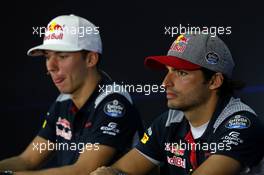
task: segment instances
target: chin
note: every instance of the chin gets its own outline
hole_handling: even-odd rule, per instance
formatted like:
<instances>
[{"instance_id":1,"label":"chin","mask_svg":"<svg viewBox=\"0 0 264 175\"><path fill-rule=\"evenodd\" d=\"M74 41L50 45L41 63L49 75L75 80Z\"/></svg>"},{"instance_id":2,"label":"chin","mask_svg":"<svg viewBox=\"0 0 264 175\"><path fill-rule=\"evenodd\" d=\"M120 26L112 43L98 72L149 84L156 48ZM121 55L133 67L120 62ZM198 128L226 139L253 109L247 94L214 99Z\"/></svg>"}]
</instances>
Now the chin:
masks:
<instances>
[{"instance_id":1,"label":"chin","mask_svg":"<svg viewBox=\"0 0 264 175\"><path fill-rule=\"evenodd\" d=\"M170 102L168 102L167 105L169 108L177 109L178 107L172 103Z\"/></svg>"},{"instance_id":2,"label":"chin","mask_svg":"<svg viewBox=\"0 0 264 175\"><path fill-rule=\"evenodd\" d=\"M184 108L182 106L175 104L171 103L173 102L168 102L167 104L168 108L172 109L181 110L181 112Z\"/></svg>"},{"instance_id":3,"label":"chin","mask_svg":"<svg viewBox=\"0 0 264 175\"><path fill-rule=\"evenodd\" d=\"M65 89L58 89L60 93L67 94L71 94L72 92L72 91Z\"/></svg>"}]
</instances>

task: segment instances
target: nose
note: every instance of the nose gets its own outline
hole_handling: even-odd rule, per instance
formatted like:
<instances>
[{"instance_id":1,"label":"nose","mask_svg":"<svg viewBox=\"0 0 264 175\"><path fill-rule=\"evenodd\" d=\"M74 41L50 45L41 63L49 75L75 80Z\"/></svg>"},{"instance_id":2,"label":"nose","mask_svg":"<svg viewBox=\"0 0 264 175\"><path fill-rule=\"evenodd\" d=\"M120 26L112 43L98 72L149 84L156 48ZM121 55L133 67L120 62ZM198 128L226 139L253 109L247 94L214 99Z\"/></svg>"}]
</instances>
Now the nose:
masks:
<instances>
[{"instance_id":1,"label":"nose","mask_svg":"<svg viewBox=\"0 0 264 175\"><path fill-rule=\"evenodd\" d=\"M53 73L57 71L58 71L58 63L57 59L53 56L50 56L50 57L46 59L46 65L48 73Z\"/></svg>"},{"instance_id":2,"label":"nose","mask_svg":"<svg viewBox=\"0 0 264 175\"><path fill-rule=\"evenodd\" d=\"M164 79L162 85L166 88L174 86L173 85L173 83L171 79L172 73L168 72Z\"/></svg>"}]
</instances>

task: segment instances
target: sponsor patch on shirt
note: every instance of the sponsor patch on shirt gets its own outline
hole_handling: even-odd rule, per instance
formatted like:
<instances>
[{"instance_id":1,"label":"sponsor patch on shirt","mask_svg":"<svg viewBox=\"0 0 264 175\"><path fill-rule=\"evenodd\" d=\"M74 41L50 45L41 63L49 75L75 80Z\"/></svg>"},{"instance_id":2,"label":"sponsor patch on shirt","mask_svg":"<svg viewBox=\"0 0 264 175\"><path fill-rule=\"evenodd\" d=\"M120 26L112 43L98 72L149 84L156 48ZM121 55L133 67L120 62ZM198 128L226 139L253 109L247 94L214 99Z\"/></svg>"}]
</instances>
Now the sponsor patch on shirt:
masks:
<instances>
[{"instance_id":1,"label":"sponsor patch on shirt","mask_svg":"<svg viewBox=\"0 0 264 175\"><path fill-rule=\"evenodd\" d=\"M240 135L240 133L235 131L233 131L223 137L220 139L222 139L224 143L228 143L230 145L236 145L236 146L243 143L245 141L239 137Z\"/></svg>"},{"instance_id":2,"label":"sponsor patch on shirt","mask_svg":"<svg viewBox=\"0 0 264 175\"><path fill-rule=\"evenodd\" d=\"M103 132L103 134L108 134L109 135L116 136L116 134L117 134L121 131L117 128L118 124L117 123L111 122L106 126L103 126L100 128Z\"/></svg>"},{"instance_id":3,"label":"sponsor patch on shirt","mask_svg":"<svg viewBox=\"0 0 264 175\"><path fill-rule=\"evenodd\" d=\"M71 125L69 121L67 119L59 117L57 122L56 123L56 135L59 136L60 136L67 140L71 140L72 136Z\"/></svg>"},{"instance_id":4,"label":"sponsor patch on shirt","mask_svg":"<svg viewBox=\"0 0 264 175\"><path fill-rule=\"evenodd\" d=\"M241 115L237 115L233 117L226 122L225 127L229 129L244 129L249 128L251 124L250 120L246 117Z\"/></svg>"},{"instance_id":5,"label":"sponsor patch on shirt","mask_svg":"<svg viewBox=\"0 0 264 175\"><path fill-rule=\"evenodd\" d=\"M149 137L145 132L141 140L142 143L145 144L148 142L149 138Z\"/></svg>"},{"instance_id":6,"label":"sponsor patch on shirt","mask_svg":"<svg viewBox=\"0 0 264 175\"><path fill-rule=\"evenodd\" d=\"M186 159L179 157L175 156L171 157L167 156L167 162L171 165L178 166L176 167L184 168L185 170L186 166Z\"/></svg>"},{"instance_id":7,"label":"sponsor patch on shirt","mask_svg":"<svg viewBox=\"0 0 264 175\"><path fill-rule=\"evenodd\" d=\"M123 104L117 100L112 100L114 101L111 101L105 104L104 109L105 114L111 117L120 117L124 116L125 112L125 108Z\"/></svg>"},{"instance_id":8,"label":"sponsor patch on shirt","mask_svg":"<svg viewBox=\"0 0 264 175\"><path fill-rule=\"evenodd\" d=\"M149 136L153 135L152 134L152 130L150 126L147 130Z\"/></svg>"}]
</instances>

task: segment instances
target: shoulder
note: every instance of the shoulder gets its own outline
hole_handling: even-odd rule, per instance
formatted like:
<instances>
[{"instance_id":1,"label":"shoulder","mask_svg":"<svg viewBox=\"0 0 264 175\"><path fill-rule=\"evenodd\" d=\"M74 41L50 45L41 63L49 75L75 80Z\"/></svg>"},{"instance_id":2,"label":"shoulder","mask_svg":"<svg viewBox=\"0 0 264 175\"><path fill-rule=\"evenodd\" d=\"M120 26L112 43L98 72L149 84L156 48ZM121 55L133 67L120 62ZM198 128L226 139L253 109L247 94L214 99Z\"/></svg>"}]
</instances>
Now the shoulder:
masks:
<instances>
[{"instance_id":1,"label":"shoulder","mask_svg":"<svg viewBox=\"0 0 264 175\"><path fill-rule=\"evenodd\" d=\"M72 103L71 95L67 94L60 94L52 104L51 107L55 107L53 108L57 107L56 108L60 106L60 107L64 107L63 108L67 106L71 103Z\"/></svg>"},{"instance_id":2,"label":"shoulder","mask_svg":"<svg viewBox=\"0 0 264 175\"><path fill-rule=\"evenodd\" d=\"M255 114L251 113L247 111L241 111L232 115L227 118L221 123L220 128L233 129L243 130L252 129L258 129L263 128L263 123L260 118L260 117Z\"/></svg>"},{"instance_id":3,"label":"shoulder","mask_svg":"<svg viewBox=\"0 0 264 175\"><path fill-rule=\"evenodd\" d=\"M226 119L219 127L216 131L215 133L218 137L223 139L224 140L228 139L233 138L233 137L238 138L238 136L243 139L245 143L247 141L253 143L261 141L263 138L262 133L264 128L263 123L259 117L249 112L243 111L242 112L236 113ZM236 136L233 135L235 134Z\"/></svg>"},{"instance_id":4,"label":"shoulder","mask_svg":"<svg viewBox=\"0 0 264 175\"><path fill-rule=\"evenodd\" d=\"M102 102L106 99L108 99L112 97L114 97L122 99L125 101L130 102L128 103L133 104L133 101L129 93L120 85L114 82L111 84L104 84L102 87L101 86L99 91L100 93L96 99L95 102L95 108Z\"/></svg>"},{"instance_id":5,"label":"shoulder","mask_svg":"<svg viewBox=\"0 0 264 175\"><path fill-rule=\"evenodd\" d=\"M55 121L56 119L59 115L65 114L71 103L72 103L71 96L67 94L60 94L53 102L50 106L48 110L48 111L45 116L50 119L51 118L53 118Z\"/></svg>"},{"instance_id":6,"label":"shoulder","mask_svg":"<svg viewBox=\"0 0 264 175\"><path fill-rule=\"evenodd\" d=\"M228 102L219 115L214 123L213 127L214 129L214 133L218 130L222 128L233 129L245 129L254 127L260 124L261 126L261 123L258 124L257 120L259 120L257 115L253 109L243 102L238 98L231 97ZM251 125L252 122L257 124L255 124Z\"/></svg>"},{"instance_id":7,"label":"shoulder","mask_svg":"<svg viewBox=\"0 0 264 175\"><path fill-rule=\"evenodd\" d=\"M165 130L175 126L176 123L176 125L182 122L184 118L184 115L182 111L170 109L169 110L163 113L154 120L151 126L151 128L156 128L156 130L164 131Z\"/></svg>"}]
</instances>

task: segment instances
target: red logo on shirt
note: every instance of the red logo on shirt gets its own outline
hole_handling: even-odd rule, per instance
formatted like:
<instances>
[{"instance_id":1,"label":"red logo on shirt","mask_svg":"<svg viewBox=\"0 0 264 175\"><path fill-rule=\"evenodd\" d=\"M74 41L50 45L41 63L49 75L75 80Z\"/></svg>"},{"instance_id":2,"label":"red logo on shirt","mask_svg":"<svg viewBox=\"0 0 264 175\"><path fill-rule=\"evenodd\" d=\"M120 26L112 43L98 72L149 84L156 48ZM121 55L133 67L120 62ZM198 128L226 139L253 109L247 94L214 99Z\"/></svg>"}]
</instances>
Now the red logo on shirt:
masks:
<instances>
[{"instance_id":1,"label":"red logo on shirt","mask_svg":"<svg viewBox=\"0 0 264 175\"><path fill-rule=\"evenodd\" d=\"M186 159L184 159L180 157L175 156L171 157L168 157L167 155L167 162L172 165L182 168L186 168Z\"/></svg>"},{"instance_id":2,"label":"red logo on shirt","mask_svg":"<svg viewBox=\"0 0 264 175\"><path fill-rule=\"evenodd\" d=\"M60 136L67 140L71 140L72 136L71 128L70 126L70 122L66 119L59 117L57 122L56 123L56 135L59 136Z\"/></svg>"}]
</instances>

